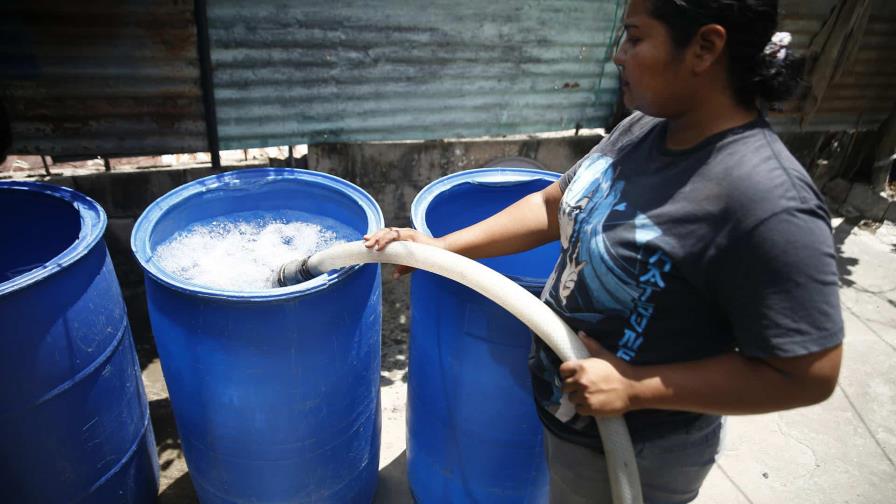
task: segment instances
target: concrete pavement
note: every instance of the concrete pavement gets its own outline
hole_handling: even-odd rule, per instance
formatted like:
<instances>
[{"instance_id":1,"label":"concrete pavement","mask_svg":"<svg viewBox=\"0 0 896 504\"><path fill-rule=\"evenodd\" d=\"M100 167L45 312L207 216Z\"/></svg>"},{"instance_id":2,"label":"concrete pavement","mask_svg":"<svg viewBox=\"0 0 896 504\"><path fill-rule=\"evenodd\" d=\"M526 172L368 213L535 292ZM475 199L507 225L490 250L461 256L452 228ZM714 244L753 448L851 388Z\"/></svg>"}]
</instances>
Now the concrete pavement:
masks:
<instances>
[{"instance_id":1,"label":"concrete pavement","mask_svg":"<svg viewBox=\"0 0 896 504\"><path fill-rule=\"evenodd\" d=\"M896 502L896 429L893 421L896 416L896 261L896 226L889 224L875 230L863 229L851 221L836 219L834 223L841 278L841 298L846 334L840 382L834 395L826 402L816 406L774 414L729 418L726 445L697 503L877 503L886 504Z\"/></svg>"}]
</instances>

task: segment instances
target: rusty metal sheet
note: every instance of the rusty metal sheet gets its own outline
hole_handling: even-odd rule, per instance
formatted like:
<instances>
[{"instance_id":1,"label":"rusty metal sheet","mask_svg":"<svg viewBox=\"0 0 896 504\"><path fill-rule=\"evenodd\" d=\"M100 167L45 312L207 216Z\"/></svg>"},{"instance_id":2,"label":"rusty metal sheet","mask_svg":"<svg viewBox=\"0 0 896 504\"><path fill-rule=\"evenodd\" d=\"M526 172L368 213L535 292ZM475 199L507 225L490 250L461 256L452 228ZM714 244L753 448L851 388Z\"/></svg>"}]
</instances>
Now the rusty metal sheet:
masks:
<instances>
[{"instance_id":1,"label":"rusty metal sheet","mask_svg":"<svg viewBox=\"0 0 896 504\"><path fill-rule=\"evenodd\" d=\"M523 133L606 126L617 96L616 68L607 60L625 2L613 0L550 1L472 0L413 2L399 0L322 2L318 1L257 1L217 0L207 6L219 136L222 148L324 142L454 138Z\"/></svg>"},{"instance_id":2,"label":"rusty metal sheet","mask_svg":"<svg viewBox=\"0 0 896 504\"><path fill-rule=\"evenodd\" d=\"M304 0L245 2L218 0L208 7L215 95L222 149L309 142L455 138L606 126L617 95L616 70L608 58L624 2L611 0L458 1L421 3L398 0L325 2ZM159 2L126 0L82 3L14 0L0 4L0 99L11 118L15 152L63 155L126 155L207 150L192 1ZM852 68L828 88L815 116L804 129L817 131L875 128L896 98L896 3L878 0ZM794 48L806 50L836 1L781 0L781 29L794 33ZM781 131L800 130L798 104L789 103L771 119Z\"/></svg>"},{"instance_id":3,"label":"rusty metal sheet","mask_svg":"<svg viewBox=\"0 0 896 504\"><path fill-rule=\"evenodd\" d=\"M58 155L131 155L207 151L196 46L196 35L192 1L177 0L162 2L129 0L86 2L8 0L0 4L0 99L10 118L13 137L12 152Z\"/></svg>"},{"instance_id":4,"label":"rusty metal sheet","mask_svg":"<svg viewBox=\"0 0 896 504\"><path fill-rule=\"evenodd\" d=\"M784 113L771 114L770 120L777 129L783 131L830 131L876 129L887 116L896 97L896 3L889 0L874 0L872 4L870 19L862 37L855 59L842 77L831 83L825 92L821 103L808 123L801 127L800 121L801 109L796 101L784 105ZM780 4L781 15L779 30L792 32L794 38L791 47L799 53L805 54L814 36L818 33L837 0L810 1L806 0L782 0Z\"/></svg>"}]
</instances>

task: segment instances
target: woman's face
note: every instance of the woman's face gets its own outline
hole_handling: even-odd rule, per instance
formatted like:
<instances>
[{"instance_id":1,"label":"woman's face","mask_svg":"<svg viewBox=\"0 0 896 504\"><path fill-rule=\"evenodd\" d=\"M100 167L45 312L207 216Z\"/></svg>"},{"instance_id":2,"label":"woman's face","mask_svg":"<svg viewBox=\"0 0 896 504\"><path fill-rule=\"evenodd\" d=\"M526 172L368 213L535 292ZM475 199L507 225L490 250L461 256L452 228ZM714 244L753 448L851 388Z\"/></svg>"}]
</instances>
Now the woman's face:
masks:
<instances>
[{"instance_id":1,"label":"woman's face","mask_svg":"<svg viewBox=\"0 0 896 504\"><path fill-rule=\"evenodd\" d=\"M688 103L694 99L692 76L688 71L683 52L675 48L667 27L659 21L651 17L647 0L631 0L623 18L625 34L613 59L614 63L620 68L620 79L624 102L627 108L640 111L655 117L674 117L688 109Z\"/></svg>"}]
</instances>

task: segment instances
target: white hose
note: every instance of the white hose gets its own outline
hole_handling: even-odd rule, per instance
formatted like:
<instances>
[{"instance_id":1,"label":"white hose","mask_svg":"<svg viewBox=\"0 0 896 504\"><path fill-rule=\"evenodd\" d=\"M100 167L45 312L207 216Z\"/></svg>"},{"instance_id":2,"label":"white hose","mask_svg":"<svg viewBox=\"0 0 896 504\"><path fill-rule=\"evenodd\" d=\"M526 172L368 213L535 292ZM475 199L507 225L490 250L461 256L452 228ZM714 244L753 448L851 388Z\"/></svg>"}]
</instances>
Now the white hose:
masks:
<instances>
[{"instance_id":1,"label":"white hose","mask_svg":"<svg viewBox=\"0 0 896 504\"><path fill-rule=\"evenodd\" d=\"M312 277L331 270L362 263L384 263L405 265L437 274L458 282L494 301L520 320L546 343L563 361L588 358L590 354L570 327L539 299L505 276L471 259L437 247L406 241L392 242L379 252L366 248L360 240L335 246L310 256L304 265ZM643 502L638 470L627 426L621 417L599 418L598 426L608 467L613 504L639 504ZM295 272L300 259L283 267L292 265Z\"/></svg>"}]
</instances>

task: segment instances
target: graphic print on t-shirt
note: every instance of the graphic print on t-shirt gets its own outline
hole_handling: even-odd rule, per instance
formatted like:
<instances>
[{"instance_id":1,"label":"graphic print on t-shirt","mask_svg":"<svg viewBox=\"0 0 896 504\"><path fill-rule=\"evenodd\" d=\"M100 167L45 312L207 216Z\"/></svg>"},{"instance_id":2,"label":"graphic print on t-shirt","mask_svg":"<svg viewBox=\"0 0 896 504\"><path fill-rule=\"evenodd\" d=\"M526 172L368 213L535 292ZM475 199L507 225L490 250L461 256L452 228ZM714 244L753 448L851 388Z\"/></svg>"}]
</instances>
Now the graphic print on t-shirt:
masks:
<instances>
[{"instance_id":1,"label":"graphic print on t-shirt","mask_svg":"<svg viewBox=\"0 0 896 504\"><path fill-rule=\"evenodd\" d=\"M599 326L605 318L624 320L624 327L612 336L613 350L623 360L633 360L644 340L648 322L653 312L652 296L664 287L663 274L669 271L671 264L663 252L649 246L650 242L662 235L660 229L644 214L629 206L622 198L625 182L616 178L614 159L602 154L592 154L583 160L561 199L559 220L562 250L560 258L542 293L542 299L575 328L586 330ZM542 406L561 417L569 417L571 413L558 412L562 395L557 358L542 345L538 345L536 357L544 380L552 384L551 398L543 397ZM620 229L633 234L627 242L636 244L638 259L627 264L606 235L605 226L624 224ZM572 424L591 421L590 417L575 417Z\"/></svg>"}]
</instances>

